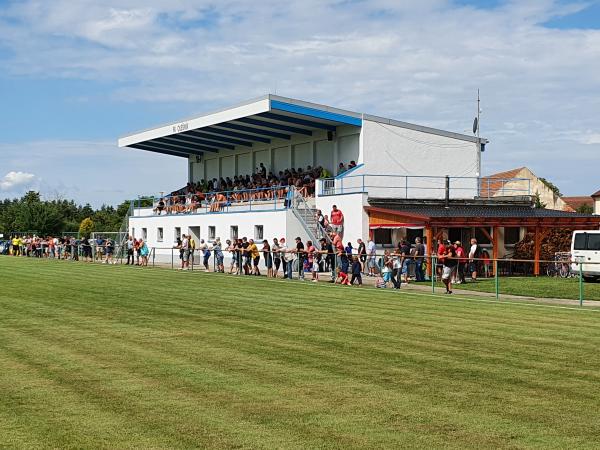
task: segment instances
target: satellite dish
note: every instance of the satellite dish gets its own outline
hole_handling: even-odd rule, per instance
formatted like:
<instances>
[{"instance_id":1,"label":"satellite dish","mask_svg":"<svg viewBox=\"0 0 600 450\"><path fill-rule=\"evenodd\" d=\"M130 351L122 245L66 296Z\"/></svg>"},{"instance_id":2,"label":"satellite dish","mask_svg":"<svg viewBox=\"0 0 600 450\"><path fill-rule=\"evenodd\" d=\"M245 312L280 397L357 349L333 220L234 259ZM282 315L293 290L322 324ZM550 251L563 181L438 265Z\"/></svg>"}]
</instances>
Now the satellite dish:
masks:
<instances>
[{"instance_id":1,"label":"satellite dish","mask_svg":"<svg viewBox=\"0 0 600 450\"><path fill-rule=\"evenodd\" d=\"M478 128L478 119L476 116L473 123L473 127L472 129L474 135L477 132Z\"/></svg>"}]
</instances>

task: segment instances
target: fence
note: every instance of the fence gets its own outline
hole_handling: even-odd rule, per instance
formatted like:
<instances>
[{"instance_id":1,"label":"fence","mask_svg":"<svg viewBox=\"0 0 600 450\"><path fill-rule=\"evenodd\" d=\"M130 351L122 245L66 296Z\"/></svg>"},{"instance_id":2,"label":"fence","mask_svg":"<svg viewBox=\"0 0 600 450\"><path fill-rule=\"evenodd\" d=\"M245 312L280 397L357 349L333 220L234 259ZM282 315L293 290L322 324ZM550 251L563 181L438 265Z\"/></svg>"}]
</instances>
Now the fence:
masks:
<instances>
[{"instance_id":1,"label":"fence","mask_svg":"<svg viewBox=\"0 0 600 450\"><path fill-rule=\"evenodd\" d=\"M114 247L112 255L124 255L111 258L105 249L101 250L94 245L85 246L79 245L60 249L53 255L48 252L28 253L23 249L22 256L41 257L100 263L127 264L195 271L221 272L239 275L263 272L266 268L268 277L283 275L289 279L306 279L314 276L313 271L322 280L342 282L338 269L345 269L349 279L352 275L352 262L346 263L344 256L317 250L313 255L313 263L317 262L316 266L308 264L307 254L290 249L283 253L279 251L259 251L259 259L255 260L243 251L227 249L190 250L187 259L185 251L177 247L148 248L147 253L119 251L119 246ZM588 283L584 280L600 279L600 262L565 260L552 260L542 261L547 275L537 277L533 276L534 260L482 258L468 261L457 260L456 268L451 274L453 289L459 289L461 294L486 295L499 300L511 296L520 296L558 300L577 300L582 307L585 301L600 301L600 283ZM373 272L373 284L383 281L387 288L400 287L407 281L417 289L429 291L435 294L445 287L441 280L442 273L440 260L436 255L405 258L389 252L380 253L370 256L363 255L361 267L362 278ZM157 258L157 250L167 252L168 258ZM520 267L518 275L510 271L510 267ZM9 246L5 246L4 254L10 254ZM477 282L472 279L473 272L477 272Z\"/></svg>"},{"instance_id":2,"label":"fence","mask_svg":"<svg viewBox=\"0 0 600 450\"><path fill-rule=\"evenodd\" d=\"M531 196L530 180L521 178L495 179L476 177L413 176L361 174L363 175L342 175L337 177L317 180L317 191L320 196L326 196L359 193L367 193L372 197L389 197L411 199L423 198L432 199L438 198L463 199L480 197L487 198L498 196Z\"/></svg>"}]
</instances>

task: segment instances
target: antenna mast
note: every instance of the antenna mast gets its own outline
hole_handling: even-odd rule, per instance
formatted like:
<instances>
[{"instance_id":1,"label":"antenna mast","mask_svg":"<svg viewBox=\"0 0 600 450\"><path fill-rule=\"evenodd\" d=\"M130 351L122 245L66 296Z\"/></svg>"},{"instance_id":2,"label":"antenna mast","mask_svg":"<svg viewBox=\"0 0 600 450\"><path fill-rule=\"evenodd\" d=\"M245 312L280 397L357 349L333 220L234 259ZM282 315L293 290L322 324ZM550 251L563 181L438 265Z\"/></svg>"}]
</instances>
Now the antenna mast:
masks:
<instances>
[{"instance_id":1,"label":"antenna mast","mask_svg":"<svg viewBox=\"0 0 600 450\"><path fill-rule=\"evenodd\" d=\"M477 138L481 137L480 136L480 91L478 87L477 94Z\"/></svg>"}]
</instances>

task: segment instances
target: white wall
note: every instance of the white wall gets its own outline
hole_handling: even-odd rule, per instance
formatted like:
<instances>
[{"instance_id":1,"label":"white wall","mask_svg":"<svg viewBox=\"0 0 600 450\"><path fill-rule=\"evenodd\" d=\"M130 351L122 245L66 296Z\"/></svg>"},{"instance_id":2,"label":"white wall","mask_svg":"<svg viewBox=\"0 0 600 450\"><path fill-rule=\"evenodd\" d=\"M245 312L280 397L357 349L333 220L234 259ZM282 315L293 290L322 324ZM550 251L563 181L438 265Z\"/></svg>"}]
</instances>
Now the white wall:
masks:
<instances>
[{"instance_id":1,"label":"white wall","mask_svg":"<svg viewBox=\"0 0 600 450\"><path fill-rule=\"evenodd\" d=\"M366 241L369 234L369 225L368 216L363 207L367 205L367 194L358 193L354 194L316 197L316 208L321 210L324 215L330 216L331 211L334 204L341 210L344 215L344 244L351 240L354 247L357 239L360 238Z\"/></svg>"},{"instance_id":2,"label":"white wall","mask_svg":"<svg viewBox=\"0 0 600 450\"><path fill-rule=\"evenodd\" d=\"M238 226L238 238L244 237L255 239L255 225L263 225L263 237L271 243L273 238L285 237L289 244L299 235L306 243L307 234L291 210L276 211L211 214L203 214L191 215L181 214L165 216L158 216L130 217L129 232L137 238L142 237L142 229L147 228L147 246L156 248L156 261L170 262L171 256L171 249L176 243L175 230L178 226L183 234L190 234L192 227L199 227L198 239L209 240L209 227L215 226L215 237L220 237L222 243L231 238L231 226ZM163 228L163 242L157 240L158 231L159 227ZM174 257L178 259L178 253ZM193 231L198 232L197 228Z\"/></svg>"},{"instance_id":3,"label":"white wall","mask_svg":"<svg viewBox=\"0 0 600 450\"><path fill-rule=\"evenodd\" d=\"M362 136L364 169L360 172L367 174L385 174L419 176L452 177L479 177L480 152L476 143L401 127L369 120L363 120ZM413 186L409 193L410 198L444 198L444 179L423 179L408 179ZM451 180L451 197L473 198L477 192L477 180L473 178L468 180ZM384 197L394 193L390 189L391 179L378 180L372 179L371 182L379 187L368 190L372 197ZM433 190L425 189L430 187L437 188Z\"/></svg>"}]
</instances>

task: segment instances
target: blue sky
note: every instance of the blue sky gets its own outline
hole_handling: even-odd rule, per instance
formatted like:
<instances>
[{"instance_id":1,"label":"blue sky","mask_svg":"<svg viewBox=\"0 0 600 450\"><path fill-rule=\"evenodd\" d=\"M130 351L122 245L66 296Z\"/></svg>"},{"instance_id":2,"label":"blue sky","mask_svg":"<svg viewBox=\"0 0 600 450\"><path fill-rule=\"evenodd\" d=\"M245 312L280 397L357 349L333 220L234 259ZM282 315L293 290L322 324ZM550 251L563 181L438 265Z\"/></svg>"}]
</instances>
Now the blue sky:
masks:
<instances>
[{"instance_id":1,"label":"blue sky","mask_svg":"<svg viewBox=\"0 0 600 450\"><path fill-rule=\"evenodd\" d=\"M296 1L186 0L66 1L0 1L0 197L21 195L27 188L39 189L46 198L64 197L94 204L115 203L141 194L174 189L186 181L186 163L182 159L116 148L119 135L223 107L270 92L461 132L471 127L477 87L482 91L482 133L492 141L484 156L484 174L526 165L539 175L550 179L569 195L589 194L599 189L600 105L600 1L505 1L427 0L403 2L392 0L312 0Z\"/></svg>"}]
</instances>

